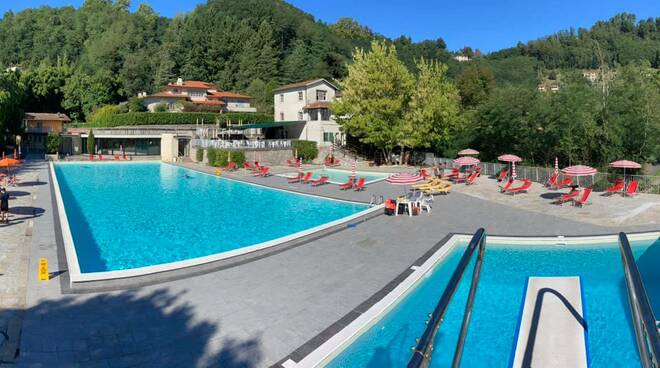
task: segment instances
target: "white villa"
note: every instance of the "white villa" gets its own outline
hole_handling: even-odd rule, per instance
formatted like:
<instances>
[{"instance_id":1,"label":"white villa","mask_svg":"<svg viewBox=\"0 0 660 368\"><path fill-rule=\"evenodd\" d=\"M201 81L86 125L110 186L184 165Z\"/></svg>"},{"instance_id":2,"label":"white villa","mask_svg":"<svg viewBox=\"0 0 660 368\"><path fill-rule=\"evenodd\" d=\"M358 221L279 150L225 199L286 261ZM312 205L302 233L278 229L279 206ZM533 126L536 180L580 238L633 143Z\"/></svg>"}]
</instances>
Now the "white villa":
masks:
<instances>
[{"instance_id":1,"label":"white villa","mask_svg":"<svg viewBox=\"0 0 660 368\"><path fill-rule=\"evenodd\" d=\"M212 83L190 80L184 81L180 78L174 83L170 83L161 91L157 93L149 95L145 93L137 95L143 100L143 103L149 111L154 112L158 105L166 105L169 111L181 111L182 107L180 103L185 101L198 105L217 106L219 111L228 112L256 112L256 108L250 106L250 101L252 97L232 92L224 91Z\"/></svg>"},{"instance_id":2,"label":"white villa","mask_svg":"<svg viewBox=\"0 0 660 368\"><path fill-rule=\"evenodd\" d=\"M294 121L303 122L299 124L286 125L286 138L308 140L317 142L319 146L330 145L333 141L342 142L344 137L330 110L330 102L340 96L340 92L335 85L324 79L315 79L286 85L274 90L274 121L279 122L290 122Z\"/></svg>"}]
</instances>

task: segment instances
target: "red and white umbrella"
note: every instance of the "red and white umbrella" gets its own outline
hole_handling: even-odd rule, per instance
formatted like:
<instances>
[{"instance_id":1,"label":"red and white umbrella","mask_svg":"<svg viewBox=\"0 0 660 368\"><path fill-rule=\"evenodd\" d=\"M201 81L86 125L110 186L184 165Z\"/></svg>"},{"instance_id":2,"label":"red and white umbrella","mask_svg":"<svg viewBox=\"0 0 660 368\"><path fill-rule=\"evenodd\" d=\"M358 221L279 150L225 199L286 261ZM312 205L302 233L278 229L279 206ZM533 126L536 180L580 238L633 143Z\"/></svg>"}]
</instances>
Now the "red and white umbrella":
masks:
<instances>
[{"instance_id":1,"label":"red and white umbrella","mask_svg":"<svg viewBox=\"0 0 660 368\"><path fill-rule=\"evenodd\" d=\"M297 158L298 164L298 168L299 172L303 173L301 172L303 171L302 169L302 162L301 158Z\"/></svg>"},{"instance_id":2,"label":"red and white umbrella","mask_svg":"<svg viewBox=\"0 0 660 368\"><path fill-rule=\"evenodd\" d=\"M356 176L356 171L357 159L356 159L352 162L351 167L351 177L355 178Z\"/></svg>"},{"instance_id":3,"label":"red and white umbrella","mask_svg":"<svg viewBox=\"0 0 660 368\"><path fill-rule=\"evenodd\" d=\"M523 161L523 159L516 155L510 154L504 154L498 157L499 162L500 161L513 163Z\"/></svg>"},{"instance_id":4,"label":"red and white umbrella","mask_svg":"<svg viewBox=\"0 0 660 368\"><path fill-rule=\"evenodd\" d=\"M464 149L458 152L458 155L464 156L469 155L478 155L479 153L479 151L473 149L467 148L468 149Z\"/></svg>"},{"instance_id":5,"label":"red and white umbrella","mask_svg":"<svg viewBox=\"0 0 660 368\"><path fill-rule=\"evenodd\" d=\"M555 157L554 166L554 173L557 174L559 173L559 168L558 159L559 158Z\"/></svg>"},{"instance_id":6,"label":"red and white umbrella","mask_svg":"<svg viewBox=\"0 0 660 368\"><path fill-rule=\"evenodd\" d=\"M512 168L511 175L511 179L515 180L517 176L516 171L516 161L511 161Z\"/></svg>"},{"instance_id":7,"label":"red and white umbrella","mask_svg":"<svg viewBox=\"0 0 660 368\"><path fill-rule=\"evenodd\" d=\"M573 176L578 178L578 186L579 184L579 176L592 176L597 173L597 169L589 166L581 165L570 166L565 168L561 170L564 175Z\"/></svg>"},{"instance_id":8,"label":"red and white umbrella","mask_svg":"<svg viewBox=\"0 0 660 368\"><path fill-rule=\"evenodd\" d=\"M479 164L480 160L476 158L464 156L453 160L453 164L460 166L474 166Z\"/></svg>"},{"instance_id":9,"label":"red and white umbrella","mask_svg":"<svg viewBox=\"0 0 660 368\"><path fill-rule=\"evenodd\" d=\"M423 176L418 173L397 173L399 174L394 174L388 177L385 181L393 185L410 185L418 183L424 180Z\"/></svg>"},{"instance_id":10,"label":"red and white umbrella","mask_svg":"<svg viewBox=\"0 0 660 368\"><path fill-rule=\"evenodd\" d=\"M623 168L624 170L624 183L625 181L626 175L625 173L626 169L637 169L641 168L641 164L638 163L633 161L627 160L621 160L613 162L612 162L608 165L611 167L619 168Z\"/></svg>"}]
</instances>

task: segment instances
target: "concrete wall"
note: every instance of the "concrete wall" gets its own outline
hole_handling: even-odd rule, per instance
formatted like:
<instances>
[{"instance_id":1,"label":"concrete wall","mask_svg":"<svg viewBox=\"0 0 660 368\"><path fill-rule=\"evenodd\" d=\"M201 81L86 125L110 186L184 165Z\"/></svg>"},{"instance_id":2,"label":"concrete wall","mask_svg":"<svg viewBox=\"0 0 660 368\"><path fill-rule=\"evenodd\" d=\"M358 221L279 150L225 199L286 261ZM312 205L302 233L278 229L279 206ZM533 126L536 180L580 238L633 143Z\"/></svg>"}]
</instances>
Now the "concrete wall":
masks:
<instances>
[{"instance_id":1,"label":"concrete wall","mask_svg":"<svg viewBox=\"0 0 660 368\"><path fill-rule=\"evenodd\" d=\"M178 155L178 139L172 134L167 133L161 135L161 160L165 162L176 162Z\"/></svg>"}]
</instances>

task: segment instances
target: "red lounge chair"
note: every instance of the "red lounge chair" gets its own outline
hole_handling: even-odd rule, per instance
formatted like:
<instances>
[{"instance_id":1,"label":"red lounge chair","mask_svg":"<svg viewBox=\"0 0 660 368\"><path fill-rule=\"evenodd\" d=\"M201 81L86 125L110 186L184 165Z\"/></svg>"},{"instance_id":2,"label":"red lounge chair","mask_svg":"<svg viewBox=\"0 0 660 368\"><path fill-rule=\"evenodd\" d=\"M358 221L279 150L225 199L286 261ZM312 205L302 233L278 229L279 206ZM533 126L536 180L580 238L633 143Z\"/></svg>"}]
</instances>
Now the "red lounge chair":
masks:
<instances>
[{"instance_id":1,"label":"red lounge chair","mask_svg":"<svg viewBox=\"0 0 660 368\"><path fill-rule=\"evenodd\" d=\"M466 180L466 185L470 185L475 183L479 173L477 172L479 171L473 171Z\"/></svg>"},{"instance_id":2,"label":"red lounge chair","mask_svg":"<svg viewBox=\"0 0 660 368\"><path fill-rule=\"evenodd\" d=\"M115 161L119 160L119 155L117 154L114 155L114 159Z\"/></svg>"},{"instance_id":3,"label":"red lounge chair","mask_svg":"<svg viewBox=\"0 0 660 368\"><path fill-rule=\"evenodd\" d=\"M92 161L94 160L94 155L93 154L89 154L89 160Z\"/></svg>"},{"instance_id":4,"label":"red lounge chair","mask_svg":"<svg viewBox=\"0 0 660 368\"><path fill-rule=\"evenodd\" d=\"M323 176L316 180L315 180L311 182L311 186L318 186L326 184L329 182L329 178L327 176Z\"/></svg>"},{"instance_id":5,"label":"red lounge chair","mask_svg":"<svg viewBox=\"0 0 660 368\"><path fill-rule=\"evenodd\" d=\"M637 194L636 193L638 188L638 181L631 181L628 185L627 189L626 190L622 195L632 197Z\"/></svg>"},{"instance_id":6,"label":"red lounge chair","mask_svg":"<svg viewBox=\"0 0 660 368\"><path fill-rule=\"evenodd\" d=\"M301 172L296 175L297 176L292 177L288 177L287 179L289 183L296 183L301 181L304 177L304 173Z\"/></svg>"},{"instance_id":7,"label":"red lounge chair","mask_svg":"<svg viewBox=\"0 0 660 368\"><path fill-rule=\"evenodd\" d=\"M501 193L503 193L507 191L510 188L514 181L514 179L510 178L501 188Z\"/></svg>"},{"instance_id":8,"label":"red lounge chair","mask_svg":"<svg viewBox=\"0 0 660 368\"><path fill-rule=\"evenodd\" d=\"M580 199L576 200L573 202L574 206L582 206L588 203L587 202L587 201L592 191L592 188L586 188L583 192L582 196Z\"/></svg>"},{"instance_id":9,"label":"red lounge chair","mask_svg":"<svg viewBox=\"0 0 660 368\"><path fill-rule=\"evenodd\" d=\"M546 183L545 185L548 187L552 187L556 184L558 179L558 175L557 173L553 173L552 175Z\"/></svg>"},{"instance_id":10,"label":"red lounge chair","mask_svg":"<svg viewBox=\"0 0 660 368\"><path fill-rule=\"evenodd\" d=\"M453 168L450 174L447 175L448 178L452 178L457 177L460 175L460 172L458 168Z\"/></svg>"},{"instance_id":11,"label":"red lounge chair","mask_svg":"<svg viewBox=\"0 0 660 368\"><path fill-rule=\"evenodd\" d=\"M332 162L330 159L326 159L325 162L325 166L333 167L340 166L340 160L336 159L335 158Z\"/></svg>"},{"instance_id":12,"label":"red lounge chair","mask_svg":"<svg viewBox=\"0 0 660 368\"><path fill-rule=\"evenodd\" d=\"M307 172L302 180L303 183L306 184L310 183L312 175L312 172Z\"/></svg>"},{"instance_id":13,"label":"red lounge chair","mask_svg":"<svg viewBox=\"0 0 660 368\"><path fill-rule=\"evenodd\" d=\"M297 167L297 161L294 157L293 159L289 159L285 162L287 162L287 166L293 167Z\"/></svg>"},{"instance_id":14,"label":"red lounge chair","mask_svg":"<svg viewBox=\"0 0 660 368\"><path fill-rule=\"evenodd\" d=\"M623 181L616 181L613 186L612 186L606 190L605 195L611 195L615 193L620 192L624 190L625 185Z\"/></svg>"},{"instance_id":15,"label":"red lounge chair","mask_svg":"<svg viewBox=\"0 0 660 368\"><path fill-rule=\"evenodd\" d=\"M258 172L253 173L253 176L259 176L263 177L270 176L269 169L270 171L270 168L265 166L260 166L260 168Z\"/></svg>"},{"instance_id":16,"label":"red lounge chair","mask_svg":"<svg viewBox=\"0 0 660 368\"><path fill-rule=\"evenodd\" d=\"M481 167L477 166L475 170L477 174L477 176L480 176L482 168L481 170Z\"/></svg>"},{"instance_id":17,"label":"red lounge chair","mask_svg":"<svg viewBox=\"0 0 660 368\"><path fill-rule=\"evenodd\" d=\"M235 162L229 162L227 166L226 166L224 170L227 171L233 171L237 170L237 166Z\"/></svg>"},{"instance_id":18,"label":"red lounge chair","mask_svg":"<svg viewBox=\"0 0 660 368\"><path fill-rule=\"evenodd\" d=\"M567 176L564 180L558 183L555 183L553 187L555 190L563 188L571 185L573 182L572 178L568 177Z\"/></svg>"},{"instance_id":19,"label":"red lounge chair","mask_svg":"<svg viewBox=\"0 0 660 368\"><path fill-rule=\"evenodd\" d=\"M359 178L359 179L355 188L355 191L361 191L365 189L365 178Z\"/></svg>"},{"instance_id":20,"label":"red lounge chair","mask_svg":"<svg viewBox=\"0 0 660 368\"><path fill-rule=\"evenodd\" d=\"M428 178L426 177L430 176L425 168L421 168L419 171L420 175L424 178Z\"/></svg>"},{"instance_id":21,"label":"red lounge chair","mask_svg":"<svg viewBox=\"0 0 660 368\"><path fill-rule=\"evenodd\" d=\"M248 161L244 161L243 166L244 169L254 171L255 169L255 167L251 165Z\"/></svg>"},{"instance_id":22,"label":"red lounge chair","mask_svg":"<svg viewBox=\"0 0 660 368\"><path fill-rule=\"evenodd\" d=\"M556 204L562 205L565 202L573 200L573 199L579 195L580 191L580 190L577 189L570 192L559 197L551 203Z\"/></svg>"},{"instance_id":23,"label":"red lounge chair","mask_svg":"<svg viewBox=\"0 0 660 368\"><path fill-rule=\"evenodd\" d=\"M340 185L339 188L341 190L347 190L353 188L354 184L355 184L355 180L352 178L347 182L345 183Z\"/></svg>"},{"instance_id":24,"label":"red lounge chair","mask_svg":"<svg viewBox=\"0 0 660 368\"><path fill-rule=\"evenodd\" d=\"M529 189L530 189L532 185L532 181L524 178L522 186L511 188L510 187L507 191L508 195L509 194L515 195L517 193L527 193Z\"/></svg>"},{"instance_id":25,"label":"red lounge chair","mask_svg":"<svg viewBox=\"0 0 660 368\"><path fill-rule=\"evenodd\" d=\"M498 182L502 182L507 176L508 174L508 170L506 169L501 171L497 179Z\"/></svg>"}]
</instances>

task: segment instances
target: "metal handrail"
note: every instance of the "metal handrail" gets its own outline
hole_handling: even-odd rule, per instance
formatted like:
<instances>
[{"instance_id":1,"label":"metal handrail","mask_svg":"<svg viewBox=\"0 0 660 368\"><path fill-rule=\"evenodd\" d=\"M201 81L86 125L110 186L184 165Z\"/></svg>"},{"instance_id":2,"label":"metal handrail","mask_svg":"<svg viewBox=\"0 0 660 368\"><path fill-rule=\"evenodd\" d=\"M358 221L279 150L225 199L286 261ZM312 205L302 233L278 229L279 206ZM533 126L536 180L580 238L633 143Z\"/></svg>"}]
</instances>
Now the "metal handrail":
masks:
<instances>
[{"instance_id":1,"label":"metal handrail","mask_svg":"<svg viewBox=\"0 0 660 368\"><path fill-rule=\"evenodd\" d=\"M632 318L635 330L637 344L642 365L645 368L658 367L660 356L660 335L656 323L656 319L649 302L647 293L641 278L639 270L637 266L627 236L622 231L619 235L619 245L621 252L622 261L624 266L624 272Z\"/></svg>"},{"instance_id":2,"label":"metal handrail","mask_svg":"<svg viewBox=\"0 0 660 368\"><path fill-rule=\"evenodd\" d=\"M466 270L476 249L478 248L478 256L474 267L470 289L457 344L452 363L452 367L459 367L462 355L466 336L469 325L471 314L481 270L486 243L486 234L484 229L480 228L473 236L450 279L436 307L430 316L427 326L422 336L413 349L413 354L407 366L409 368L428 367L432 356L435 337L444 318L444 316Z\"/></svg>"}]
</instances>

